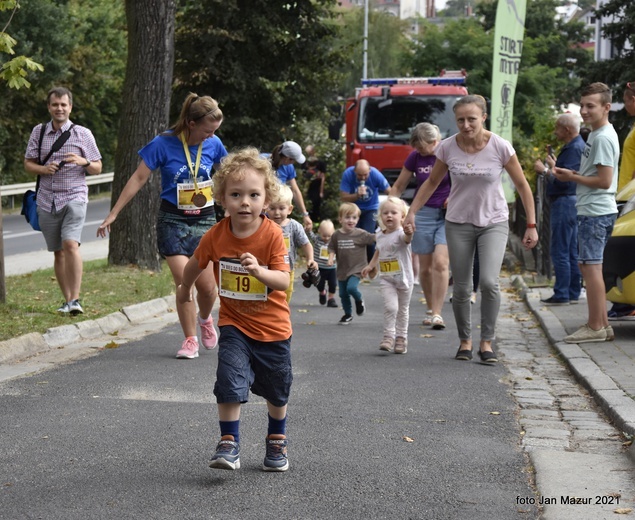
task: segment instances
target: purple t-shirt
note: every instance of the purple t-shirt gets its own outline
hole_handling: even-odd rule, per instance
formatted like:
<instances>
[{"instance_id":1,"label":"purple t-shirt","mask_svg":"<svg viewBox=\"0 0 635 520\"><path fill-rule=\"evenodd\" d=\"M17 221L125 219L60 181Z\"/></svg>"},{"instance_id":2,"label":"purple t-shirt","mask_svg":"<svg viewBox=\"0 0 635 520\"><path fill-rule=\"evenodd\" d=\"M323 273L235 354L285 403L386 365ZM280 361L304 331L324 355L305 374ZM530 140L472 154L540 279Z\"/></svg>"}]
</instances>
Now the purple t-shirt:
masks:
<instances>
[{"instance_id":1,"label":"purple t-shirt","mask_svg":"<svg viewBox=\"0 0 635 520\"><path fill-rule=\"evenodd\" d=\"M415 174L417 184L415 195L421 186L429 177L436 159L434 155L423 156L414 149L405 160L404 167ZM437 188L425 205L432 208L442 208L449 195L451 187L450 178L447 172Z\"/></svg>"},{"instance_id":2,"label":"purple t-shirt","mask_svg":"<svg viewBox=\"0 0 635 520\"><path fill-rule=\"evenodd\" d=\"M474 154L468 154L459 147L456 141L456 135L449 137L442 141L435 153L438 159L447 165L452 181L446 216L447 221L460 224L469 223L479 227L483 227L508 220L508 207L502 185L502 176L505 172L504 167L516 152L510 143L497 135L492 133L488 142L482 150Z\"/></svg>"}]
</instances>

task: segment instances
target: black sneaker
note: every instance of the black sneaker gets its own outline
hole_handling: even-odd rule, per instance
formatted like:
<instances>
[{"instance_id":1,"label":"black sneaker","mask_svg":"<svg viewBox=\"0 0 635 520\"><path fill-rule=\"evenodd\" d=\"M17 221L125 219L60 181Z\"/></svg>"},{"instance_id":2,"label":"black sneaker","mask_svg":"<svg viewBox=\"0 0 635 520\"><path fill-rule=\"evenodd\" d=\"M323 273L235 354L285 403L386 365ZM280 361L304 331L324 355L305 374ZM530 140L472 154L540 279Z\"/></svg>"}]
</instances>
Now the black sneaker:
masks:
<instances>
[{"instance_id":1,"label":"black sneaker","mask_svg":"<svg viewBox=\"0 0 635 520\"><path fill-rule=\"evenodd\" d=\"M359 316L363 315L365 310L365 306L363 300L357 301L356 299L355 304L356 310L356 314Z\"/></svg>"},{"instance_id":2,"label":"black sneaker","mask_svg":"<svg viewBox=\"0 0 635 520\"><path fill-rule=\"evenodd\" d=\"M319 296L319 302L321 305L325 305L327 302L327 300L326 293L320 293Z\"/></svg>"},{"instance_id":3,"label":"black sneaker","mask_svg":"<svg viewBox=\"0 0 635 520\"><path fill-rule=\"evenodd\" d=\"M340 319L339 324L342 325L347 325L351 323L353 319L351 315L346 314Z\"/></svg>"},{"instance_id":4,"label":"black sneaker","mask_svg":"<svg viewBox=\"0 0 635 520\"><path fill-rule=\"evenodd\" d=\"M540 302L546 305L557 306L562 306L569 305L571 301L567 300L561 300L557 299L552 296L552 297L545 299L541 299Z\"/></svg>"},{"instance_id":5,"label":"black sneaker","mask_svg":"<svg viewBox=\"0 0 635 520\"><path fill-rule=\"evenodd\" d=\"M333 308L337 308L338 306L337 302L333 298L329 298L331 299L328 299L327 307Z\"/></svg>"}]
</instances>

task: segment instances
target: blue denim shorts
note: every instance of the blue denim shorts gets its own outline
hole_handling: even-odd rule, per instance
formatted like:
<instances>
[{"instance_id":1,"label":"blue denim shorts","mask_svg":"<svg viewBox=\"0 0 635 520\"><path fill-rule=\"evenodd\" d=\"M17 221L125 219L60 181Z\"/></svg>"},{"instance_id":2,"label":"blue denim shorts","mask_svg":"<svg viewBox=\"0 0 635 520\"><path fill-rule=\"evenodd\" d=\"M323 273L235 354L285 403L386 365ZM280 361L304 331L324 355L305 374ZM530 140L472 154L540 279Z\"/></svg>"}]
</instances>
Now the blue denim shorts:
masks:
<instances>
[{"instance_id":1,"label":"blue denim shorts","mask_svg":"<svg viewBox=\"0 0 635 520\"><path fill-rule=\"evenodd\" d=\"M612 213L612 215L592 216L578 216L578 239L579 263L586 264L602 264L604 249L611 235L617 215Z\"/></svg>"},{"instance_id":2,"label":"blue denim shorts","mask_svg":"<svg viewBox=\"0 0 635 520\"><path fill-rule=\"evenodd\" d=\"M415 214L415 231L411 245L413 254L432 254L437 245L447 245L445 230L445 211L440 208L432 208L424 206Z\"/></svg>"},{"instance_id":3,"label":"blue denim shorts","mask_svg":"<svg viewBox=\"0 0 635 520\"><path fill-rule=\"evenodd\" d=\"M226 325L219 328L220 332L218 356L217 377L213 391L218 403L248 403L249 390L265 399L273 405L279 407L286 405L288 401L293 378L292 371L290 349L291 338L283 341L271 342L262 342L251 339L236 327L230 325Z\"/></svg>"},{"instance_id":4,"label":"blue denim shorts","mask_svg":"<svg viewBox=\"0 0 635 520\"><path fill-rule=\"evenodd\" d=\"M158 250L162 257L181 255L191 257L201 238L216 222L215 215L197 216L183 216L159 210L157 226L157 236Z\"/></svg>"}]
</instances>

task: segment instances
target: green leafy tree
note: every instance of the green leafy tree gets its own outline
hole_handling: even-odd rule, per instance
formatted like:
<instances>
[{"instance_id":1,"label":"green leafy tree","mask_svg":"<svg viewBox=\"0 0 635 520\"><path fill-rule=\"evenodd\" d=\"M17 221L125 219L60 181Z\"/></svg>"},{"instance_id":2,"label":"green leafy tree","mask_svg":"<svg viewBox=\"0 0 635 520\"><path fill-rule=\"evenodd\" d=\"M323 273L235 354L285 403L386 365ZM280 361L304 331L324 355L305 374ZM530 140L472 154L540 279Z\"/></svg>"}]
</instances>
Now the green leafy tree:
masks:
<instances>
[{"instance_id":1,"label":"green leafy tree","mask_svg":"<svg viewBox=\"0 0 635 520\"><path fill-rule=\"evenodd\" d=\"M0 77L10 88L19 89L25 87L31 87L27 77L29 71L43 71L43 66L26 56L21 55L14 57L8 61L4 62L0 70ZM17 0L7 0L5 1L0 1L0 12L7 11L11 13L9 19L0 32L0 53L11 55L15 55L14 48L18 42L9 35L6 31L14 15L20 6Z\"/></svg>"},{"instance_id":2,"label":"green leafy tree","mask_svg":"<svg viewBox=\"0 0 635 520\"><path fill-rule=\"evenodd\" d=\"M218 100L225 117L219 134L227 147L251 144L267 151L292 134L294 125L298 120L324 117L325 108L334 96L338 82L337 71L342 58L332 45L338 30L333 22L335 0L220 0L198 1L184 0L177 14L174 114L188 91L210 95Z\"/></svg>"},{"instance_id":3,"label":"green leafy tree","mask_svg":"<svg viewBox=\"0 0 635 520\"><path fill-rule=\"evenodd\" d=\"M445 17L461 17L466 16L469 6L473 9L476 3L476 0L447 0L446 4L444 9L439 12L439 15Z\"/></svg>"},{"instance_id":4,"label":"green leafy tree","mask_svg":"<svg viewBox=\"0 0 635 520\"><path fill-rule=\"evenodd\" d=\"M635 3L629 0L609 0L596 12L599 17L610 17L610 22L603 25L603 36L610 39L615 51L614 56L610 59L592 63L587 73L586 81L603 81L614 89L614 101L620 102L626 82L635 81ZM622 138L627 134L632 120L625 111L621 110L617 113L613 123Z\"/></svg>"},{"instance_id":5,"label":"green leafy tree","mask_svg":"<svg viewBox=\"0 0 635 520\"><path fill-rule=\"evenodd\" d=\"M74 105L71 117L75 123L86 126L92 130L102 153L105 172L112 168L118 118L126 55L126 36L123 3L105 0L54 2L50 0L31 0L23 4L12 20L10 29L18 42L15 48L17 53L28 55L43 65L44 70L33 79L30 89L10 90L3 92L3 101L0 105L0 168L3 184L28 181L34 178L25 173L22 166L25 148L32 129L35 125L49 119L46 104L46 95L51 86L62 85L68 87L74 94Z\"/></svg>"},{"instance_id":6,"label":"green leafy tree","mask_svg":"<svg viewBox=\"0 0 635 520\"><path fill-rule=\"evenodd\" d=\"M528 167L546 143L552 141L553 117L561 103L567 103L576 99L580 81L578 74L588 66L592 57L578 45L588 38L582 23L566 23L555 19L557 0L534 0L527 4L526 27L521 66L517 84L514 113L514 145L528 173L534 170ZM442 28L429 24L425 24L420 36L413 41L412 66L414 75L437 75L440 69L466 69L468 73L468 88L471 93L480 94L487 98L491 97L491 84L494 26L497 2L481 2L477 4L479 18L459 19L451 21Z\"/></svg>"},{"instance_id":7,"label":"green leafy tree","mask_svg":"<svg viewBox=\"0 0 635 520\"><path fill-rule=\"evenodd\" d=\"M384 12L375 10L369 9L367 66L368 77L396 77L409 75L409 65L404 58L408 55L409 41L406 35L408 23ZM360 84L363 73L363 46L364 24L364 9L356 7L342 10L338 23L340 28L340 36L336 45L347 58L340 71L343 77L338 93L342 96L350 96Z\"/></svg>"}]
</instances>

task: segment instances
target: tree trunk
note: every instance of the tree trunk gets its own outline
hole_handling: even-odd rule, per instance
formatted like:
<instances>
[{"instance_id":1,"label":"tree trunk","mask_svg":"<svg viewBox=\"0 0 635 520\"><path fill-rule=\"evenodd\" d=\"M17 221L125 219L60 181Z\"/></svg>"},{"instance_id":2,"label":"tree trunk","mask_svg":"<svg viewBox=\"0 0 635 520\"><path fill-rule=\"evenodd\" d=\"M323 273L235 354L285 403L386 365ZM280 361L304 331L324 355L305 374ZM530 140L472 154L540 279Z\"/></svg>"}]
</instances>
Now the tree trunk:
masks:
<instances>
[{"instance_id":1,"label":"tree trunk","mask_svg":"<svg viewBox=\"0 0 635 520\"><path fill-rule=\"evenodd\" d=\"M168 126L174 56L175 0L126 0L126 13L128 28L128 56L118 137L111 205L115 203L126 183L139 164L138 150ZM109 263L119 265L133 264L156 271L160 270L160 259L157 248L156 219L160 201L160 175L155 171L147 183L121 212L113 224L109 245Z\"/></svg>"}]
</instances>

